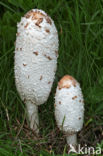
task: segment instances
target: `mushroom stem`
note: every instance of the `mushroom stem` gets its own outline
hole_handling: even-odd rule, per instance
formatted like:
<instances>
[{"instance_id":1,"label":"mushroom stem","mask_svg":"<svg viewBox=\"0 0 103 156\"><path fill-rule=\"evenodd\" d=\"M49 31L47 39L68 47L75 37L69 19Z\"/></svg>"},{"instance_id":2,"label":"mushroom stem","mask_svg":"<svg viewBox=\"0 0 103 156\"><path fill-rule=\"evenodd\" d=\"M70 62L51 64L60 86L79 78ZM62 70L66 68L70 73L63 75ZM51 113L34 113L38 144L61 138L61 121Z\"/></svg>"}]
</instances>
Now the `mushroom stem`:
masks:
<instances>
[{"instance_id":1,"label":"mushroom stem","mask_svg":"<svg viewBox=\"0 0 103 156\"><path fill-rule=\"evenodd\" d=\"M74 146L78 145L77 144L77 134L75 133L73 134L69 134L66 139L67 140L67 144L70 145L70 144Z\"/></svg>"},{"instance_id":2,"label":"mushroom stem","mask_svg":"<svg viewBox=\"0 0 103 156\"><path fill-rule=\"evenodd\" d=\"M39 127L38 129L39 126L39 122L38 111L38 106L37 106L30 101L26 101L26 104L28 117L30 124L30 128L34 130L38 135L39 131Z\"/></svg>"}]
</instances>

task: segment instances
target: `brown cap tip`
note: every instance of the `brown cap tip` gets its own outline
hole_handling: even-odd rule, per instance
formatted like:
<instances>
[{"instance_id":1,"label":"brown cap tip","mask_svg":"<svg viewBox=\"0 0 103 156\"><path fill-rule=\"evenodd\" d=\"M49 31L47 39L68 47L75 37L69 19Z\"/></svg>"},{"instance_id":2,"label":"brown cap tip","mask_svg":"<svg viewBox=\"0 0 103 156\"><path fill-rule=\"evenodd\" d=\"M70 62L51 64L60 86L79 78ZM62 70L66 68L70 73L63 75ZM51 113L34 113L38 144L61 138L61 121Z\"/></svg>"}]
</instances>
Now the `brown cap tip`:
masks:
<instances>
[{"instance_id":1,"label":"brown cap tip","mask_svg":"<svg viewBox=\"0 0 103 156\"><path fill-rule=\"evenodd\" d=\"M59 89L66 88L70 88L72 84L75 88L77 83L77 82L73 77L69 75L66 75L59 81L58 85Z\"/></svg>"},{"instance_id":2,"label":"brown cap tip","mask_svg":"<svg viewBox=\"0 0 103 156\"><path fill-rule=\"evenodd\" d=\"M52 22L49 16L38 10L31 10L25 14L24 17L28 18L32 17L32 20L40 20L40 24L42 22L43 18L45 18L48 24L49 23L51 26Z\"/></svg>"},{"instance_id":3,"label":"brown cap tip","mask_svg":"<svg viewBox=\"0 0 103 156\"><path fill-rule=\"evenodd\" d=\"M28 17L32 16L32 19L38 19L44 17L45 15L39 11L36 10L36 11L31 10L24 15L26 18L30 18Z\"/></svg>"}]
</instances>

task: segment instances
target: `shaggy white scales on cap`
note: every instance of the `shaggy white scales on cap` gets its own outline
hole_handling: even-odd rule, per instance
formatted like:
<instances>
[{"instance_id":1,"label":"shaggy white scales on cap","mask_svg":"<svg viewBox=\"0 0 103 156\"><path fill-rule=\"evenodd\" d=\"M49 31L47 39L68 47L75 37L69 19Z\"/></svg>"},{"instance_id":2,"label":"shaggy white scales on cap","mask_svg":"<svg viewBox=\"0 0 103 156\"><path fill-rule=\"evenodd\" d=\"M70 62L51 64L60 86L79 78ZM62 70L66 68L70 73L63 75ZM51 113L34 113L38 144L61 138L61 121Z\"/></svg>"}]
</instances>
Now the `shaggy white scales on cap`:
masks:
<instances>
[{"instance_id":1,"label":"shaggy white scales on cap","mask_svg":"<svg viewBox=\"0 0 103 156\"><path fill-rule=\"evenodd\" d=\"M81 130L82 126L83 126L84 110L84 104L82 92L79 84L72 76L66 75L59 81L56 92L55 99L55 116L58 127L66 133L67 137L67 142L69 146L71 144L75 146L77 143L77 135L76 133Z\"/></svg>"},{"instance_id":2,"label":"shaggy white scales on cap","mask_svg":"<svg viewBox=\"0 0 103 156\"><path fill-rule=\"evenodd\" d=\"M20 23L17 24L18 29L17 30L17 34L15 52L15 80L17 89L21 97L21 98L25 103L27 107L27 110L30 123L30 127L38 132L38 127L39 123L38 116L38 105L44 104L43 103L47 100L50 93L53 82L54 79L57 66L58 50L58 35L57 30L53 21L44 11L36 9L34 9L30 11L23 17L22 16Z\"/></svg>"}]
</instances>

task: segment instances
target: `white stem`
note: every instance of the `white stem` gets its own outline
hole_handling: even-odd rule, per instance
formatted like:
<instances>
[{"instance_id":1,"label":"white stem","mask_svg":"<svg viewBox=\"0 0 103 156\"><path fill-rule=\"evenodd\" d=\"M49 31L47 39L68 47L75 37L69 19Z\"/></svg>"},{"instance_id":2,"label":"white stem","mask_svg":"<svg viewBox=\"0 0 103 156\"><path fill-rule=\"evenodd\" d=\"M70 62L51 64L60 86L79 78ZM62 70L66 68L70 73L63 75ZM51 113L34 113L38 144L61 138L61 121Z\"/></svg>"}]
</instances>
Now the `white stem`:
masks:
<instances>
[{"instance_id":1,"label":"white stem","mask_svg":"<svg viewBox=\"0 0 103 156\"><path fill-rule=\"evenodd\" d=\"M66 139L67 139L67 144L70 145L70 144L76 146L77 144L77 134L69 134Z\"/></svg>"},{"instance_id":2,"label":"white stem","mask_svg":"<svg viewBox=\"0 0 103 156\"><path fill-rule=\"evenodd\" d=\"M39 123L38 110L38 106L37 106L30 101L26 101L26 104L28 117L30 124L30 128L34 130L38 135L39 132Z\"/></svg>"}]
</instances>

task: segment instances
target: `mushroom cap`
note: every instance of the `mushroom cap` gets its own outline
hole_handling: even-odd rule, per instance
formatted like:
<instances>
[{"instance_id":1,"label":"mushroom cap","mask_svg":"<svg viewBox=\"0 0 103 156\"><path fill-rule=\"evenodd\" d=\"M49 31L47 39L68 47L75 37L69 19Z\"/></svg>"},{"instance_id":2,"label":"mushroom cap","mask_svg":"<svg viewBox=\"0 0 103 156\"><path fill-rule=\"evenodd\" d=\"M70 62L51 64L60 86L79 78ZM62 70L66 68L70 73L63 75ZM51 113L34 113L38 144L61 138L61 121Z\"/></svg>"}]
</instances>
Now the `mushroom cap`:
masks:
<instances>
[{"instance_id":1,"label":"mushroom cap","mask_svg":"<svg viewBox=\"0 0 103 156\"><path fill-rule=\"evenodd\" d=\"M51 90L51 89L55 75L56 70L57 66L58 50L58 34L55 25L53 21L44 11L36 9L32 9L32 10L28 12L22 17L20 22L17 25L17 29L15 51L15 80L17 89L23 101L24 100L29 100L34 103L38 105L43 104L47 99Z\"/></svg>"},{"instance_id":2,"label":"mushroom cap","mask_svg":"<svg viewBox=\"0 0 103 156\"><path fill-rule=\"evenodd\" d=\"M75 80L72 76L66 75L59 81L56 91L55 100L55 116L58 127L66 133L68 133L70 134L78 132L82 128L83 124L84 112L84 104L83 97L79 83Z\"/></svg>"}]
</instances>

